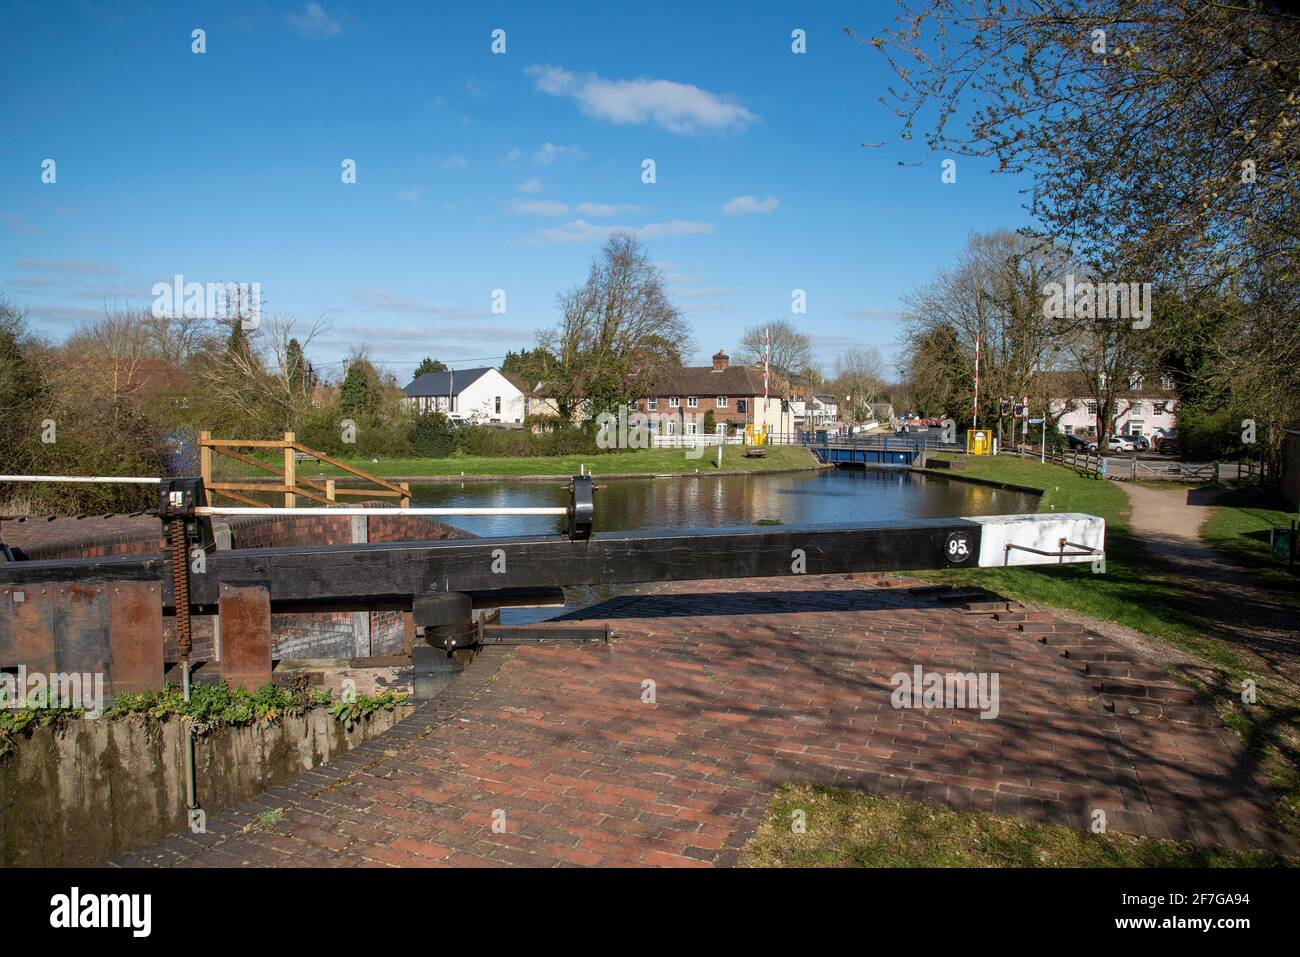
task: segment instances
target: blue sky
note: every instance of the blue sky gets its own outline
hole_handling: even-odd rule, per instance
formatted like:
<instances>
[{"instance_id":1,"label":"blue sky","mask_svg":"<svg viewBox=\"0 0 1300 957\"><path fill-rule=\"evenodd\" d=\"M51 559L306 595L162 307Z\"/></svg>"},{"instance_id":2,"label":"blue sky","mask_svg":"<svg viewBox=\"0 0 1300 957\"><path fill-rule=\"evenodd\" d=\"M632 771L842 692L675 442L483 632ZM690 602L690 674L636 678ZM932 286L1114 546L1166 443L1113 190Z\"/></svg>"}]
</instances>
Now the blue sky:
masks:
<instances>
[{"instance_id":1,"label":"blue sky","mask_svg":"<svg viewBox=\"0 0 1300 957\"><path fill-rule=\"evenodd\" d=\"M402 379L426 353L458 366L489 364L555 320L555 294L580 280L610 227L639 230L694 331L697 362L720 347L732 350L745 326L785 317L809 333L824 367L844 348L875 345L891 360L898 350L900 297L952 258L971 231L1024 225L1020 180L959 159L956 184L941 183L941 158L896 139L897 120L876 100L892 76L880 54L843 35L845 25L868 37L894 16L892 4L345 3L63 3L8 0L0 27L0 288L56 340L108 306L148 308L158 281L258 281L269 313L292 314L304 331L320 316L331 326L308 350L325 373L360 341ZM791 315L793 289L806 290L807 314ZM791 52L793 29L806 30L807 53ZM57 182L41 183L42 161L56 160ZM506 53L491 53L492 30L505 29ZM356 161L357 183L341 183L343 160ZM506 290L506 314L490 311L494 289ZM642 183L642 160L655 160L657 183ZM206 53L193 54L191 32L206 30Z\"/></svg>"}]
</instances>

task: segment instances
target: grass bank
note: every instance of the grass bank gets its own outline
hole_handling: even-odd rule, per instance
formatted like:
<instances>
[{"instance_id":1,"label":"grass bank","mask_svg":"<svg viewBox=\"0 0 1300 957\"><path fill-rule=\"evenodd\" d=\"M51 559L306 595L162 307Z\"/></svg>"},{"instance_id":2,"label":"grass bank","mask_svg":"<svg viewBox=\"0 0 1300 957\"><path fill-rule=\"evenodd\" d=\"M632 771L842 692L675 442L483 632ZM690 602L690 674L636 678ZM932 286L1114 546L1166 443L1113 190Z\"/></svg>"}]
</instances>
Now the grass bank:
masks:
<instances>
[{"instance_id":1,"label":"grass bank","mask_svg":"<svg viewBox=\"0 0 1300 957\"><path fill-rule=\"evenodd\" d=\"M717 464L717 448L706 449L701 457L687 458L687 450L654 449L605 453L597 455L514 457L480 457L455 453L444 458L343 458L346 462L366 471L391 480L418 480L424 477L447 477L466 476L507 478L525 476L571 476L579 473L581 467L599 478L643 474L707 474L721 472L759 472L817 467L817 460L803 447L771 447L764 458L746 458L741 446L725 446L721 470ZM348 473L324 463L307 461L297 465L298 476L308 478L340 478ZM232 474L249 475L258 473L250 467L227 459L221 465Z\"/></svg>"},{"instance_id":2,"label":"grass bank","mask_svg":"<svg viewBox=\"0 0 1300 957\"><path fill-rule=\"evenodd\" d=\"M1118 834L1096 834L1083 830L947 808L792 782L779 789L772 797L759 828L742 852L741 865L753 867L1246 867L1284 866L1285 860L1264 851L1236 852ZM802 812L805 832L796 834L791 825Z\"/></svg>"},{"instance_id":3,"label":"grass bank","mask_svg":"<svg viewBox=\"0 0 1300 957\"><path fill-rule=\"evenodd\" d=\"M1227 726L1237 733L1280 796L1276 811L1292 835L1300 838L1300 687L1199 613L1208 582L1183 578L1148 552L1131 527L1128 497L1118 483L1082 477L1069 468L1010 457L968 459L951 456L955 473L1042 489L1039 512L1072 511L1099 515L1107 521L1105 574L1094 574L1088 564L1031 568L916 571L919 577L966 586L976 586L1032 604L1069 609L1125 626L1196 655L1211 666L1211 673L1178 668L1173 674L1208 698ZM1201 532L1206 541L1246 567L1271 603L1286 607L1300 606L1295 593L1296 576L1275 560L1266 557L1267 545L1260 543L1259 531L1283 515L1271 503L1260 501L1250 489L1229 491ZM1257 701L1248 705L1241 701L1243 682L1249 680L1258 684Z\"/></svg>"},{"instance_id":4,"label":"grass bank","mask_svg":"<svg viewBox=\"0 0 1300 957\"><path fill-rule=\"evenodd\" d=\"M1234 561L1251 568L1261 586L1277 592L1281 599L1300 606L1300 563L1293 567L1271 555L1269 544L1269 531L1274 526L1289 527L1298 514L1273 490L1263 490L1255 486L1245 486L1229 491L1216 500L1200 532L1201 540Z\"/></svg>"},{"instance_id":5,"label":"grass bank","mask_svg":"<svg viewBox=\"0 0 1300 957\"><path fill-rule=\"evenodd\" d=\"M1116 483L1082 476L1068 467L1009 457L951 458L953 474L1033 488L1040 490L1039 512L1081 512L1102 517L1106 522L1105 573L1095 574L1090 564L997 569L958 569L914 572L921 577L963 586L982 587L1025 602L1065 608L1122 625L1169 642L1225 668L1239 663L1233 653L1204 628L1204 624L1190 613L1178 582L1153 573L1151 558L1131 528L1129 499Z\"/></svg>"}]
</instances>

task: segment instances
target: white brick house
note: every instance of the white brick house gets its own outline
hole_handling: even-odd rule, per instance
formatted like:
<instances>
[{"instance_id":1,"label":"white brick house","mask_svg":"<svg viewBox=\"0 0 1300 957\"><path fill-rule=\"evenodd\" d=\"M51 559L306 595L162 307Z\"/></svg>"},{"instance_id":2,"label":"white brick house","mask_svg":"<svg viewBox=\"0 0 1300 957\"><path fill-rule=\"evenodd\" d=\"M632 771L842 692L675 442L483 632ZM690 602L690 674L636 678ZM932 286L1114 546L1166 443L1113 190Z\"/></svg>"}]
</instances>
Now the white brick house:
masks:
<instances>
[{"instance_id":1,"label":"white brick house","mask_svg":"<svg viewBox=\"0 0 1300 957\"><path fill-rule=\"evenodd\" d=\"M1166 379L1153 381L1139 373L1134 373L1121 383L1115 393L1115 407L1110 434L1151 436L1157 429L1172 433L1177 423L1177 400L1173 382ZM1064 434L1096 435L1096 404L1075 376L1053 376L1050 380L1054 394L1050 404L1052 418L1059 415L1058 429Z\"/></svg>"}]
</instances>

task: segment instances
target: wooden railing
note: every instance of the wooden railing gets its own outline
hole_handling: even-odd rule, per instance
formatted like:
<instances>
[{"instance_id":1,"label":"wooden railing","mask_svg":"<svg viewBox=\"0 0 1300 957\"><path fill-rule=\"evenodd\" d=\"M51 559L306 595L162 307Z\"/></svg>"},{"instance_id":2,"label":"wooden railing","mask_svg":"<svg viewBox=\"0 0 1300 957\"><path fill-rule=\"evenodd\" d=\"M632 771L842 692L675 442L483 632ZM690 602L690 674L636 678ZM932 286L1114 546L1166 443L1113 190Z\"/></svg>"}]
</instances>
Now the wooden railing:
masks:
<instances>
[{"instance_id":1,"label":"wooden railing","mask_svg":"<svg viewBox=\"0 0 1300 957\"><path fill-rule=\"evenodd\" d=\"M1027 446L1020 448L1009 446L1000 446L997 453L1001 455L1012 455L1024 458L1037 459L1072 468L1086 476L1101 478L1103 473L1103 455L1085 450L1070 450L1048 449L1045 453L1041 450L1035 450Z\"/></svg>"},{"instance_id":2,"label":"wooden railing","mask_svg":"<svg viewBox=\"0 0 1300 957\"><path fill-rule=\"evenodd\" d=\"M208 491L253 507L265 507L269 504L243 494L249 492L284 493L283 506L296 508L298 495L325 505L334 504L340 496L371 498L398 498L403 509L410 506L409 483L393 483L297 442L293 432L285 432L283 439L265 440L214 439L208 431L199 434L200 474ZM320 482L298 477L297 472L299 455L317 459L373 484L379 488L359 488L337 487L333 478ZM279 482L253 478L247 481L215 481L213 475L214 452L279 477ZM283 469L236 450L237 448L254 449L279 449L283 451Z\"/></svg>"}]
</instances>

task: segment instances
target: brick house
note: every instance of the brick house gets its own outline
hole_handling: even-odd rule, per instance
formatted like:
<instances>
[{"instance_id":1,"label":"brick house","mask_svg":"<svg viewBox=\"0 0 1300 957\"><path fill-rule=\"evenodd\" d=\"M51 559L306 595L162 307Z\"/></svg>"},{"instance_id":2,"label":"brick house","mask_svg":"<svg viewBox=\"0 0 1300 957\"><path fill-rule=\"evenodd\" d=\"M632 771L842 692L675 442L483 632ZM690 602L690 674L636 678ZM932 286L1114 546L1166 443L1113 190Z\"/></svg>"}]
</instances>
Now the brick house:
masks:
<instances>
[{"instance_id":1,"label":"brick house","mask_svg":"<svg viewBox=\"0 0 1300 957\"><path fill-rule=\"evenodd\" d=\"M773 395L764 403L762 369L731 365L727 354L721 350L713 356L711 367L679 367L665 371L657 378L653 396L642 396L632 403L633 410L650 416L650 431L656 435L703 435L705 414L712 411L717 427L727 426L729 432L741 431L751 423L757 428L766 427L769 432L787 433L793 431L794 414L779 395Z\"/></svg>"}]
</instances>

